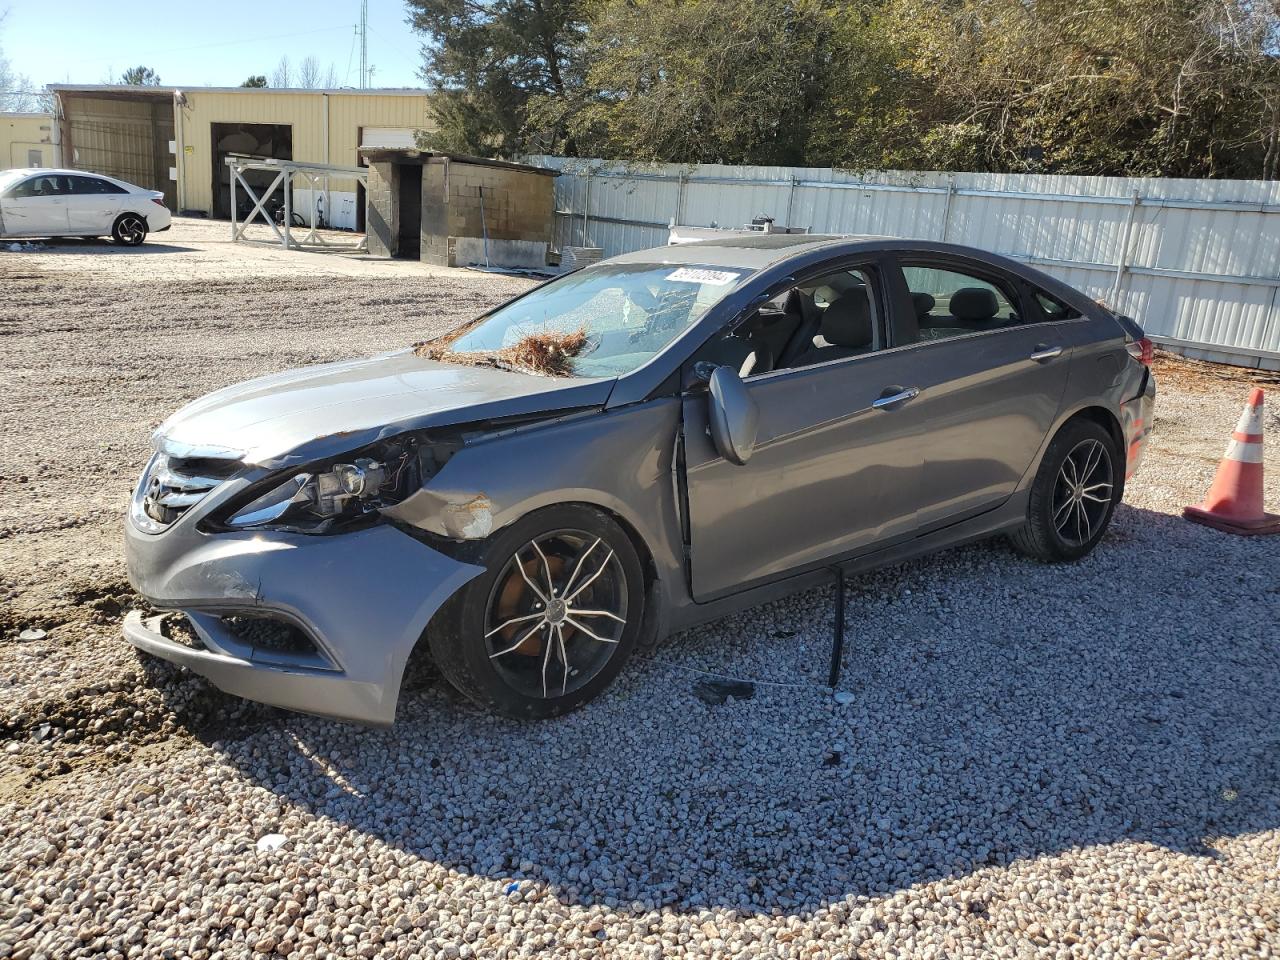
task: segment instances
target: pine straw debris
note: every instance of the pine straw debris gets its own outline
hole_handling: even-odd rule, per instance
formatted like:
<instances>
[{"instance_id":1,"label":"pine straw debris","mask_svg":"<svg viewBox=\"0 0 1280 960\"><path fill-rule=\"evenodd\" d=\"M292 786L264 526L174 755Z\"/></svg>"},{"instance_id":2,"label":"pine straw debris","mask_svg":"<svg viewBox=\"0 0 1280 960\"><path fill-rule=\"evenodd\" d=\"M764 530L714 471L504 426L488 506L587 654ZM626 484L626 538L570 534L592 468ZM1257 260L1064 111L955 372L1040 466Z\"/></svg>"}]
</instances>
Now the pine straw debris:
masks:
<instances>
[{"instance_id":1,"label":"pine straw debris","mask_svg":"<svg viewBox=\"0 0 1280 960\"><path fill-rule=\"evenodd\" d=\"M506 369L553 377L567 377L573 375L572 360L584 350L589 343L585 328L572 331L545 331L527 334L511 345L495 351L453 351L452 345L465 329L457 334L419 344L415 348L415 353L425 359Z\"/></svg>"}]
</instances>

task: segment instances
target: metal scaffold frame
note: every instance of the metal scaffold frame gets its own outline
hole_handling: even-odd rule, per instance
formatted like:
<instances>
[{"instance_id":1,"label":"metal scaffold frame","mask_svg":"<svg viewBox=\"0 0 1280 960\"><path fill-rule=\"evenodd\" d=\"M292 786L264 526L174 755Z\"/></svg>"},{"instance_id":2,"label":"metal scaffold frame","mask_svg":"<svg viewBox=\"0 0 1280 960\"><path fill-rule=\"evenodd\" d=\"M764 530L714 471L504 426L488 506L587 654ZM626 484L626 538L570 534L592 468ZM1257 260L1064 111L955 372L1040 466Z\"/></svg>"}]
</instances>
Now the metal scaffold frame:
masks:
<instances>
[{"instance_id":1,"label":"metal scaffold frame","mask_svg":"<svg viewBox=\"0 0 1280 960\"><path fill-rule=\"evenodd\" d=\"M342 243L326 237L319 226L320 197L329 195L331 178L356 181L367 188L367 168L238 156L231 156L225 160L229 170L230 204L233 242L257 242L245 236L246 229L257 220L269 224L283 248L299 250L363 251L367 249L367 236L359 233L356 243ZM302 228L293 226L293 191L295 179L302 177L311 193L311 206L308 229L301 233ZM260 195L244 178L244 173L252 170L276 174L271 183ZM283 223L277 223L267 208L267 203L278 190L283 190ZM242 220L238 218L237 185L244 190L254 205L248 216Z\"/></svg>"}]
</instances>

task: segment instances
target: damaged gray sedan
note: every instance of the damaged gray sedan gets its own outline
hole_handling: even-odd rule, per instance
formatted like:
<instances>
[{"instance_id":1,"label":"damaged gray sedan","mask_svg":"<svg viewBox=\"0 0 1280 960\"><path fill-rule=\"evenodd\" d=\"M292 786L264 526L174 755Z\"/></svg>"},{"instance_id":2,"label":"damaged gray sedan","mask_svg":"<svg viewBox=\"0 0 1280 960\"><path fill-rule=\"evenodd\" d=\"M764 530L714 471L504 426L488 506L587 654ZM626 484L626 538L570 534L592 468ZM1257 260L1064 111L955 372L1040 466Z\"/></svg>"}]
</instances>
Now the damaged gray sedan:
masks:
<instances>
[{"instance_id":1,"label":"damaged gray sedan","mask_svg":"<svg viewBox=\"0 0 1280 960\"><path fill-rule=\"evenodd\" d=\"M1155 401L1148 342L1138 327L1039 271L997 256L948 244L768 234L658 249L614 258L536 288L439 340L389 355L286 372L217 391L186 406L159 427L126 524L129 579L162 615L126 619L125 636L140 649L188 667L230 693L301 711L376 724L391 724L409 657L429 654L452 685L488 709L515 717L549 717L577 708L602 692L635 649L671 632L840 575L999 533L1041 561L1077 560L1096 546L1142 453Z\"/></svg>"}]
</instances>

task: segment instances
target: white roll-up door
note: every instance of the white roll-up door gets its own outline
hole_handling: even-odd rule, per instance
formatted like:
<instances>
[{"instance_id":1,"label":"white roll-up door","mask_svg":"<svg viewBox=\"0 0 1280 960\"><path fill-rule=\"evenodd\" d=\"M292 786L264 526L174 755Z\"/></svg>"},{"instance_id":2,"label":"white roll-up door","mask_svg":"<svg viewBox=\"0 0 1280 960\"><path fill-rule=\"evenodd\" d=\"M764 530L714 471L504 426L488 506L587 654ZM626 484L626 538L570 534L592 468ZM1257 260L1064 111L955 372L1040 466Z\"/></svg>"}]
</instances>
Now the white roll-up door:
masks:
<instances>
[{"instance_id":1,"label":"white roll-up door","mask_svg":"<svg viewBox=\"0 0 1280 960\"><path fill-rule=\"evenodd\" d=\"M362 130L361 147L405 148L416 148L415 132L414 128L381 127L367 127Z\"/></svg>"}]
</instances>

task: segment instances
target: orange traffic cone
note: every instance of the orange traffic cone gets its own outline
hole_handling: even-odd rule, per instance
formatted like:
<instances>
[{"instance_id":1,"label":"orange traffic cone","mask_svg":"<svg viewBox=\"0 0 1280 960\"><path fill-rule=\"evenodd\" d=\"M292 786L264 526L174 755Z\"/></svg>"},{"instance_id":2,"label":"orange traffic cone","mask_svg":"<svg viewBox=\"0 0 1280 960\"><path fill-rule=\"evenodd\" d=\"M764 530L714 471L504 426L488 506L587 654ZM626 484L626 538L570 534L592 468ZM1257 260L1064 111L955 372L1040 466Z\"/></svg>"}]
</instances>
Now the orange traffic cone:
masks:
<instances>
[{"instance_id":1,"label":"orange traffic cone","mask_svg":"<svg viewBox=\"0 0 1280 960\"><path fill-rule=\"evenodd\" d=\"M1185 518L1223 531L1243 535L1280 534L1280 516L1265 512L1263 500L1263 412L1264 393L1260 387L1251 391L1238 425L1203 503L1198 506L1187 506L1182 514Z\"/></svg>"}]
</instances>

